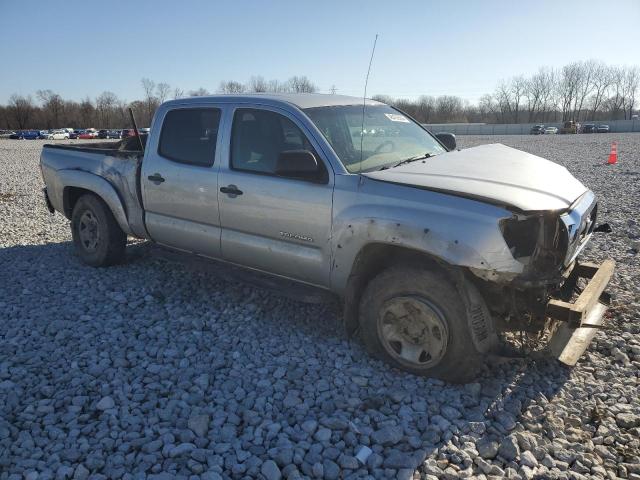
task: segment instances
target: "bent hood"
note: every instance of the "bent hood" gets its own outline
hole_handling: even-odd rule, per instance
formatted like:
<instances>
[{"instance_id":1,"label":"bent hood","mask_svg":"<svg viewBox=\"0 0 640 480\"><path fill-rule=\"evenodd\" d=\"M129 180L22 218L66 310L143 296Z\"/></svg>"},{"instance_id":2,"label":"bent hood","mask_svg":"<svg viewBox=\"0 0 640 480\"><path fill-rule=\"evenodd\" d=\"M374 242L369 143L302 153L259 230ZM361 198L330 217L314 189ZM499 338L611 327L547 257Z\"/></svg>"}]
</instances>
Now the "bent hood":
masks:
<instances>
[{"instance_id":1,"label":"bent hood","mask_svg":"<svg viewBox=\"0 0 640 480\"><path fill-rule=\"evenodd\" d=\"M385 170L363 173L364 176L377 180L428 189L510 206L526 211L566 209L588 189L564 167L545 159L501 144L488 144L457 151L451 151L422 161L418 161Z\"/></svg>"}]
</instances>

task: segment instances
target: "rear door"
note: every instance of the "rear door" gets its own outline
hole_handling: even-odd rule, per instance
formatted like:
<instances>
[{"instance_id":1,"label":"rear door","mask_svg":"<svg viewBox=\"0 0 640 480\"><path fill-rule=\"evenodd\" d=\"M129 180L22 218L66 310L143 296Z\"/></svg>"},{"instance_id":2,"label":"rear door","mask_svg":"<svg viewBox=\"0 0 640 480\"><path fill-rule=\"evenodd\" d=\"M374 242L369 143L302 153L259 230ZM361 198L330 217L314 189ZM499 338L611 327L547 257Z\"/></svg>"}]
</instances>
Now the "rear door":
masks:
<instances>
[{"instance_id":1,"label":"rear door","mask_svg":"<svg viewBox=\"0 0 640 480\"><path fill-rule=\"evenodd\" d=\"M141 180L147 230L154 241L172 247L213 257L220 257L220 229L218 203L218 185L217 181L221 135L222 107L218 106L173 107L154 121L160 122L157 128L161 134L151 136L142 166Z\"/></svg>"},{"instance_id":2,"label":"rear door","mask_svg":"<svg viewBox=\"0 0 640 480\"><path fill-rule=\"evenodd\" d=\"M249 106L234 109L230 145L225 147L225 160L221 166L219 187L222 234L222 255L225 260L321 286L329 285L331 220L333 189L333 173L329 164L318 155L319 147L308 131L289 113L274 107ZM280 152L286 150L311 150L321 167L322 178L315 182L277 176L275 172L276 161Z\"/></svg>"}]
</instances>

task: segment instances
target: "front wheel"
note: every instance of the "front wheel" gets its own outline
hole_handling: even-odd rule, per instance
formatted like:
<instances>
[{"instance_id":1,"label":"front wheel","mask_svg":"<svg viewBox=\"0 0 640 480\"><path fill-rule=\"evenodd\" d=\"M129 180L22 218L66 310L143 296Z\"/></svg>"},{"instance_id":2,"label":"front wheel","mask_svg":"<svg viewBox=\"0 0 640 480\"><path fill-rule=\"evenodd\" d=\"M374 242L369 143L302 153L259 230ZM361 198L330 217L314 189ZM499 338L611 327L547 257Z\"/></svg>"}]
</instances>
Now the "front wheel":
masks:
<instances>
[{"instance_id":1,"label":"front wheel","mask_svg":"<svg viewBox=\"0 0 640 480\"><path fill-rule=\"evenodd\" d=\"M73 210L71 224L72 235L77 253L83 263L91 266L98 267L113 265L121 262L125 257L126 235L118 224L109 208L102 199L92 194L85 194L78 199Z\"/></svg>"},{"instance_id":2,"label":"front wheel","mask_svg":"<svg viewBox=\"0 0 640 480\"><path fill-rule=\"evenodd\" d=\"M363 294L360 305L360 323L364 344L372 355L413 374L438 378L457 383L471 381L482 367L484 357L476 348L472 339L465 304L454 284L444 275L424 268L408 267L394 267L384 271L370 281Z\"/></svg>"}]
</instances>

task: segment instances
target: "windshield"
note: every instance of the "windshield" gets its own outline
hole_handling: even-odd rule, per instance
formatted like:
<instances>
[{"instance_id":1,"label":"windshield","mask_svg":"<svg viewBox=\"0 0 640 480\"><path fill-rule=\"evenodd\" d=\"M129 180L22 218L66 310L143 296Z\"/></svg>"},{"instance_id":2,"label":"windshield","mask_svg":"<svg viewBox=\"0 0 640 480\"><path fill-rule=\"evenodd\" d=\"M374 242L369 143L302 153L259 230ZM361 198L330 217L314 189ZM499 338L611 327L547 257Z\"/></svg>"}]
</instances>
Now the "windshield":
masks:
<instances>
[{"instance_id":1,"label":"windshield","mask_svg":"<svg viewBox=\"0 0 640 480\"><path fill-rule=\"evenodd\" d=\"M362 105L350 105L348 106L331 106L310 108L303 110L315 124L330 144L347 170L351 173L365 172L391 166L403 160L412 158L436 155L446 151L435 138L412 120L391 107L386 105L366 106L363 129L362 120Z\"/></svg>"}]
</instances>

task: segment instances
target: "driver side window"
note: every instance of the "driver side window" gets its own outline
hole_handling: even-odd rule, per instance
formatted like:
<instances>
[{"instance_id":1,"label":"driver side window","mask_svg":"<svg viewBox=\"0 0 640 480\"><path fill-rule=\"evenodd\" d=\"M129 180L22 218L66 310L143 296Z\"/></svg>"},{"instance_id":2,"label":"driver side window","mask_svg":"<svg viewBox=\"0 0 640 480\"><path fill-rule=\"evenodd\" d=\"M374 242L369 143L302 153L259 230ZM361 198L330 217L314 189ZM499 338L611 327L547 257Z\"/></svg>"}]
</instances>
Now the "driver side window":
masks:
<instances>
[{"instance_id":1,"label":"driver side window","mask_svg":"<svg viewBox=\"0 0 640 480\"><path fill-rule=\"evenodd\" d=\"M231 148L231 169L267 174L275 174L276 165L280 152L295 150L309 150L318 158L312 146L304 134L291 120L280 114L265 110L242 108L236 110L233 122ZM318 159L319 164L323 163Z\"/></svg>"}]
</instances>

